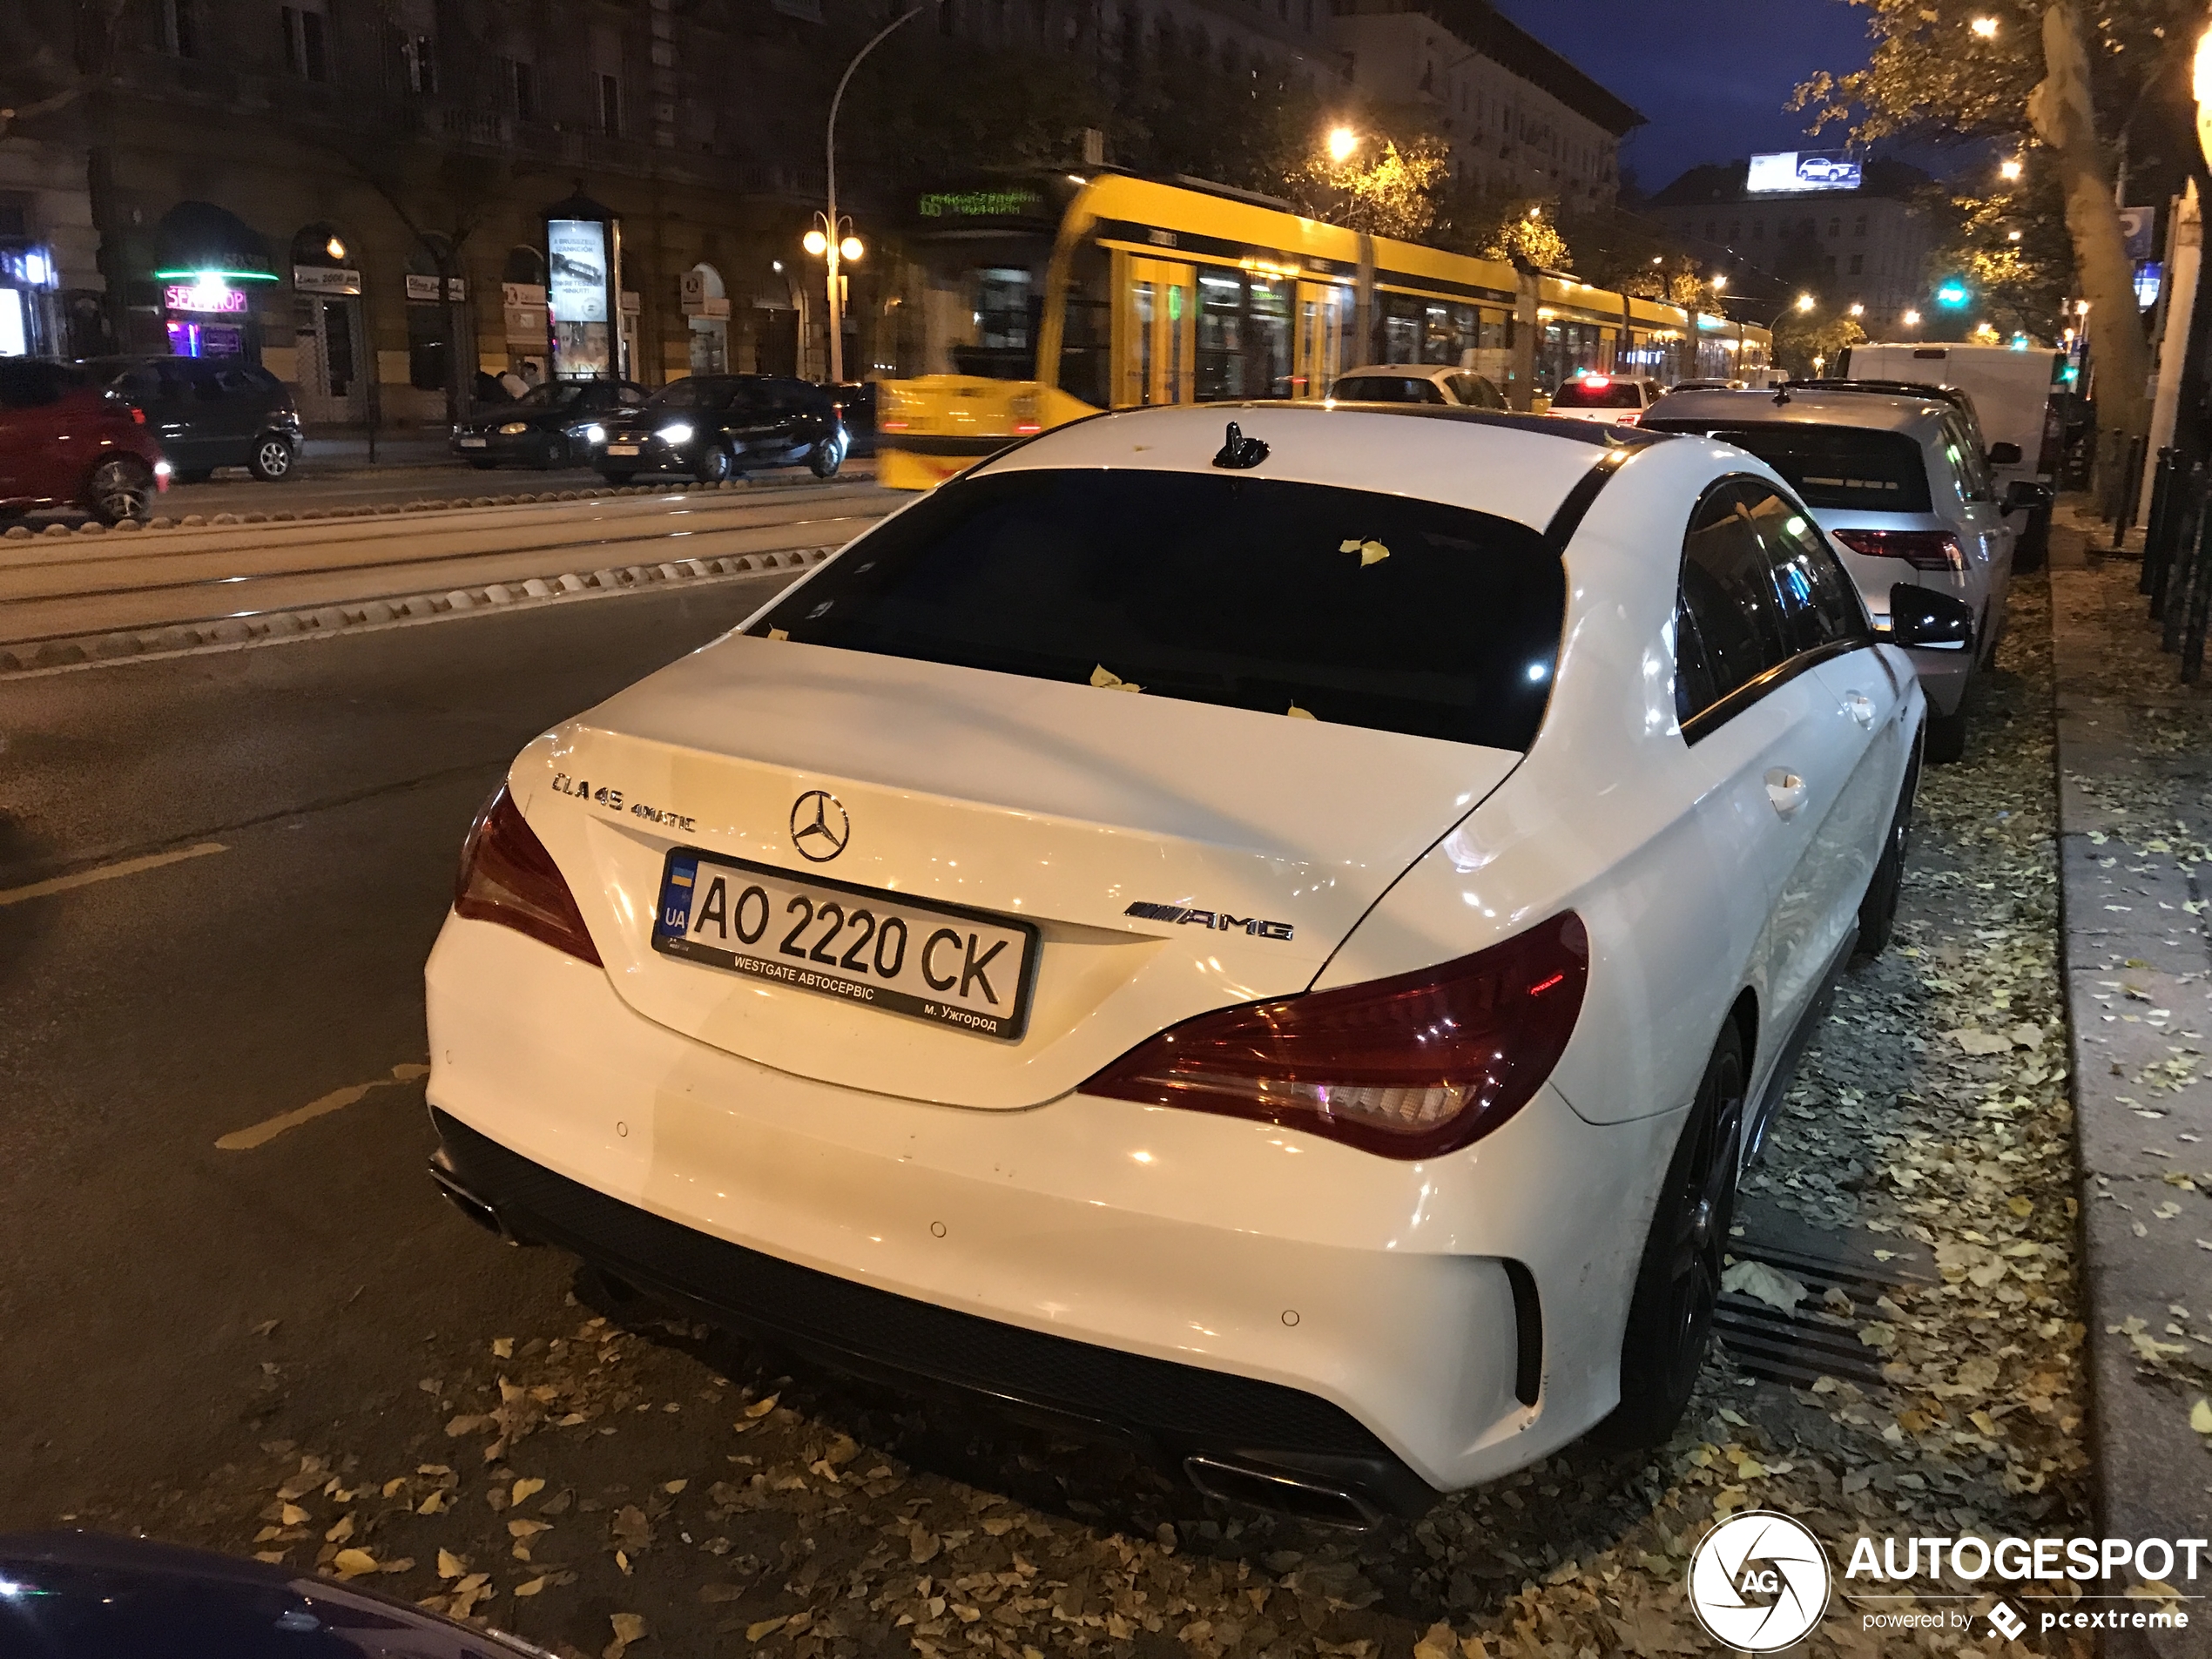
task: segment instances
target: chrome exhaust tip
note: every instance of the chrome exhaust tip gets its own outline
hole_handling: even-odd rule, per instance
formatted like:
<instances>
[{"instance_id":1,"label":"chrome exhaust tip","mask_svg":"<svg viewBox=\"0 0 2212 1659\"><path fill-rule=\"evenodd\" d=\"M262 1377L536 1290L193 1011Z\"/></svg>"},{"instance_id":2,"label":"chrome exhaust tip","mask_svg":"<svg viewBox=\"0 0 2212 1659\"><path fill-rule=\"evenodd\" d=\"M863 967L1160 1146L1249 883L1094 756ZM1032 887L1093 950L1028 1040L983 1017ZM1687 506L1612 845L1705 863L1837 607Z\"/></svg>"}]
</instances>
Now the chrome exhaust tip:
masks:
<instances>
[{"instance_id":1,"label":"chrome exhaust tip","mask_svg":"<svg viewBox=\"0 0 2212 1659\"><path fill-rule=\"evenodd\" d=\"M466 1186L435 1157L429 1166L429 1173L441 1195L468 1219L512 1245L524 1243L503 1222L495 1206Z\"/></svg>"},{"instance_id":2,"label":"chrome exhaust tip","mask_svg":"<svg viewBox=\"0 0 2212 1659\"><path fill-rule=\"evenodd\" d=\"M1290 1515L1310 1523L1364 1532L1379 1524L1387 1512L1363 1494L1258 1463L1206 1454L1192 1454L1184 1460L1185 1474L1202 1494L1222 1501L1243 1503Z\"/></svg>"}]
</instances>

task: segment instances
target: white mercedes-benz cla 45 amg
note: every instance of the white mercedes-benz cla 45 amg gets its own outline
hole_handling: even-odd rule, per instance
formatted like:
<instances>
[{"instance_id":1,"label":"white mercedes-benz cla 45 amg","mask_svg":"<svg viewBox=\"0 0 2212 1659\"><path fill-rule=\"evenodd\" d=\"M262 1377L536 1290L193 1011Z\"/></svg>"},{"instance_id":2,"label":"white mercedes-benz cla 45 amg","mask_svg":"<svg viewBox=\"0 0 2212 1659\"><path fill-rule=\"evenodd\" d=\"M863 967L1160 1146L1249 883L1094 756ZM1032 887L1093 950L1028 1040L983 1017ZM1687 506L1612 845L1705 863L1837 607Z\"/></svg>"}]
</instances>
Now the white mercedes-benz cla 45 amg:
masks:
<instances>
[{"instance_id":1,"label":"white mercedes-benz cla 45 amg","mask_svg":"<svg viewBox=\"0 0 2212 1659\"><path fill-rule=\"evenodd\" d=\"M1925 705L1908 659L1873 633L1855 586L1784 482L1755 458L1713 441L1457 408L1244 405L1104 415L1008 450L874 527L742 626L532 742L479 816L427 975L438 1182L465 1211L516 1239L565 1247L620 1282L827 1361L972 1392L1142 1441L1213 1493L1358 1522L1499 1475L1595 1430L1622 1444L1664 1437L1687 1403L1707 1343L1737 1183L1836 975L1885 940L1895 909ZM1938 595L1892 611L1898 642L1966 645L1972 618Z\"/></svg>"}]
</instances>

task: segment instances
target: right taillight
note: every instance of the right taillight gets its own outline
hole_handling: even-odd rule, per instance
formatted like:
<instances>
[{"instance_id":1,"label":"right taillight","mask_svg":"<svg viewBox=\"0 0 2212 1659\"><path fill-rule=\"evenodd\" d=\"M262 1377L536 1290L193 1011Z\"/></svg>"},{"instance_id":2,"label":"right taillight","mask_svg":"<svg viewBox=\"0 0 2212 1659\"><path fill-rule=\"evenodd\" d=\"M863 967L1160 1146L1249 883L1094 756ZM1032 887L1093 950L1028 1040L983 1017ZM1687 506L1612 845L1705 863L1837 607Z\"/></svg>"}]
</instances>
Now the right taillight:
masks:
<instances>
[{"instance_id":1,"label":"right taillight","mask_svg":"<svg viewBox=\"0 0 2212 1659\"><path fill-rule=\"evenodd\" d=\"M1869 556L1900 559L1918 570L1958 574L1964 572L1967 565L1958 537L1950 532L1844 529L1829 532L1834 538L1856 553Z\"/></svg>"},{"instance_id":2,"label":"right taillight","mask_svg":"<svg viewBox=\"0 0 2212 1659\"><path fill-rule=\"evenodd\" d=\"M480 811L465 840L453 906L457 915L505 925L595 966L603 965L574 898L547 850L523 818L503 783Z\"/></svg>"},{"instance_id":3,"label":"right taillight","mask_svg":"<svg viewBox=\"0 0 2212 1659\"><path fill-rule=\"evenodd\" d=\"M1588 973L1588 942L1580 917L1568 911L1486 950L1420 972L1203 1015L1150 1039L1080 1086L1084 1093L1255 1118L1306 1130L1388 1157L1420 1159L1455 1150L1499 1127L1532 1097L1561 1058L1579 1015Z\"/></svg>"}]
</instances>

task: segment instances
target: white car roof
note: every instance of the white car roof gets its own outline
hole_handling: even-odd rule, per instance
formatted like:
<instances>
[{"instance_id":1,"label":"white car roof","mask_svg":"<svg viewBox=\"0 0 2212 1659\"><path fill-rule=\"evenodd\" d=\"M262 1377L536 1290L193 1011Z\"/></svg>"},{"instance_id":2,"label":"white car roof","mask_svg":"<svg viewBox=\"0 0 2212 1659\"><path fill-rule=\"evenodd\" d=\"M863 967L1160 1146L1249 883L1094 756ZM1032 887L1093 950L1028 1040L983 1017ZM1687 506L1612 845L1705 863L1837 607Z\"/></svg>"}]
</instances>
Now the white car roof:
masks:
<instances>
[{"instance_id":1,"label":"white car roof","mask_svg":"<svg viewBox=\"0 0 2212 1659\"><path fill-rule=\"evenodd\" d=\"M1109 468L1209 473L1230 422L1270 446L1270 455L1253 470L1227 475L1314 483L1441 502L1508 518L1541 531L1608 450L1669 442L1666 435L1501 412L1430 405L1349 406L1264 402L1153 408L1091 417L1053 430L980 465L968 476L1013 470Z\"/></svg>"},{"instance_id":2,"label":"white car roof","mask_svg":"<svg viewBox=\"0 0 2212 1659\"><path fill-rule=\"evenodd\" d=\"M1930 425L1939 425L1945 415L1957 412L1948 402L1890 394L1828 391L1791 392L1786 401L1777 403L1773 390L1708 390L1670 393L1651 419L1662 421L1687 421L1757 423L1799 422L1903 432L1920 437Z\"/></svg>"}]
</instances>

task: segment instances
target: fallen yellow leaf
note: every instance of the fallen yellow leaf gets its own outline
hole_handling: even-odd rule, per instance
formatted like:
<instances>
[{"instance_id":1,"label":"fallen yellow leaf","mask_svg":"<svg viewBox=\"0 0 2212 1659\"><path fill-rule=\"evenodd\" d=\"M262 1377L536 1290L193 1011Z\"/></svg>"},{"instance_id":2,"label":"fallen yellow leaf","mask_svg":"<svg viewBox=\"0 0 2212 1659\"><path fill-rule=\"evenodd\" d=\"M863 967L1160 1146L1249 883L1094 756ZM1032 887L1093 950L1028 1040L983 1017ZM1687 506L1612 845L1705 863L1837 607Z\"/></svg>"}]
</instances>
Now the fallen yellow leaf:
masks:
<instances>
[{"instance_id":1,"label":"fallen yellow leaf","mask_svg":"<svg viewBox=\"0 0 2212 1659\"><path fill-rule=\"evenodd\" d=\"M467 1561L441 1547L437 1558L437 1573L441 1579L457 1579L467 1574Z\"/></svg>"},{"instance_id":2,"label":"fallen yellow leaf","mask_svg":"<svg viewBox=\"0 0 2212 1659\"><path fill-rule=\"evenodd\" d=\"M516 1586L513 1593L517 1597L535 1596L544 1588L548 1581L547 1575L541 1575Z\"/></svg>"},{"instance_id":3,"label":"fallen yellow leaf","mask_svg":"<svg viewBox=\"0 0 2212 1659\"><path fill-rule=\"evenodd\" d=\"M341 1575L349 1577L372 1573L377 1570L378 1563L371 1553L359 1547L339 1551L331 1564Z\"/></svg>"},{"instance_id":4,"label":"fallen yellow leaf","mask_svg":"<svg viewBox=\"0 0 2212 1659\"><path fill-rule=\"evenodd\" d=\"M510 1506L518 1506L544 1488L547 1481L539 1478L519 1479L514 1483L510 1494Z\"/></svg>"},{"instance_id":5,"label":"fallen yellow leaf","mask_svg":"<svg viewBox=\"0 0 2212 1659\"><path fill-rule=\"evenodd\" d=\"M751 1419L758 1419L765 1416L776 1407L780 1395L771 1394L753 1402L745 1408L745 1415Z\"/></svg>"}]
</instances>

